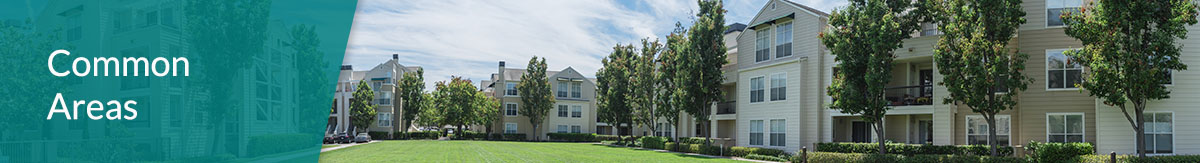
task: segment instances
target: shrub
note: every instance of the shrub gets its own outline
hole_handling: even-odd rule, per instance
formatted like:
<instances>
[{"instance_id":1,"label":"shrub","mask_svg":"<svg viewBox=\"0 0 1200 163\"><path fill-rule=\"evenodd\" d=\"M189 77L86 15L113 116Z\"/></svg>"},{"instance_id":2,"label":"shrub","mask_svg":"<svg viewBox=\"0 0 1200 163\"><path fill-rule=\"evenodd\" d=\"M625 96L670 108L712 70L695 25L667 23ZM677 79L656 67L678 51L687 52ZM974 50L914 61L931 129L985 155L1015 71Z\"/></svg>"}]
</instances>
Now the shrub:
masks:
<instances>
[{"instance_id":1,"label":"shrub","mask_svg":"<svg viewBox=\"0 0 1200 163\"><path fill-rule=\"evenodd\" d=\"M1025 161L1021 158L1009 157L974 156L958 155L926 155L924 154L909 156L898 154L887 154L883 155L877 154L851 153L814 152L813 152L808 153L808 162L820 163L829 162L860 163L890 162L907 163L928 163L932 162L947 163L975 163L979 162L992 163L1021 163ZM792 162L799 162L801 158L794 156L790 158Z\"/></svg>"},{"instance_id":2,"label":"shrub","mask_svg":"<svg viewBox=\"0 0 1200 163\"><path fill-rule=\"evenodd\" d=\"M729 148L727 155L732 156L742 157L746 156L750 154L754 154L772 156L778 156L787 155L787 153L782 150L765 148L745 147L741 147L735 146Z\"/></svg>"},{"instance_id":3,"label":"shrub","mask_svg":"<svg viewBox=\"0 0 1200 163\"><path fill-rule=\"evenodd\" d=\"M526 140L526 134L522 133L504 133L506 134L502 134L502 136L501 140L510 141L522 141Z\"/></svg>"},{"instance_id":4,"label":"shrub","mask_svg":"<svg viewBox=\"0 0 1200 163\"><path fill-rule=\"evenodd\" d=\"M645 137L640 137L637 141L643 148L658 149L666 149L664 143L666 143L668 139L668 138L664 137L652 136L643 136Z\"/></svg>"},{"instance_id":5,"label":"shrub","mask_svg":"<svg viewBox=\"0 0 1200 163\"><path fill-rule=\"evenodd\" d=\"M441 133L437 131L416 131L418 132L398 133L398 134L400 138L405 139L437 139L439 138Z\"/></svg>"},{"instance_id":6,"label":"shrub","mask_svg":"<svg viewBox=\"0 0 1200 163\"><path fill-rule=\"evenodd\" d=\"M1083 155L1094 154L1094 148L1092 144L1088 143L1043 143L1032 141L1024 148L1032 153L1029 157L1030 161L1037 162L1068 162L1077 157Z\"/></svg>"},{"instance_id":7,"label":"shrub","mask_svg":"<svg viewBox=\"0 0 1200 163\"><path fill-rule=\"evenodd\" d=\"M595 142L597 141L595 136L597 136L595 134L587 133L547 133L547 135L551 141L559 141L580 142Z\"/></svg>"},{"instance_id":8,"label":"shrub","mask_svg":"<svg viewBox=\"0 0 1200 163\"><path fill-rule=\"evenodd\" d=\"M1167 162L1200 162L1200 155L1182 155L1160 156L1149 156L1145 158L1139 158L1134 155L1117 155L1116 158L1118 163L1144 163ZM1110 162L1110 155L1082 155L1078 156L1072 160L1073 162L1088 163L1106 163Z\"/></svg>"},{"instance_id":9,"label":"shrub","mask_svg":"<svg viewBox=\"0 0 1200 163\"><path fill-rule=\"evenodd\" d=\"M368 132L368 135L370 135L371 139L376 140L387 140L392 139L392 138L388 136L388 132L370 131L372 132ZM398 134L400 133L395 133ZM353 135L356 136L358 135Z\"/></svg>"},{"instance_id":10,"label":"shrub","mask_svg":"<svg viewBox=\"0 0 1200 163\"><path fill-rule=\"evenodd\" d=\"M599 141L617 141L621 139L620 136L612 135L596 135L596 139Z\"/></svg>"},{"instance_id":11,"label":"shrub","mask_svg":"<svg viewBox=\"0 0 1200 163\"><path fill-rule=\"evenodd\" d=\"M888 150L887 153L894 154L900 154L910 156L920 154L936 154L941 155L948 154L971 155L990 155L990 147L986 145L959 145L955 146L947 145L932 145L928 144L918 145L894 143L890 143L885 145ZM849 153L877 153L878 144L872 143L819 143L815 151L824 152ZM997 148L1001 156L1010 156L1013 152L1013 147L1001 146Z\"/></svg>"},{"instance_id":12,"label":"shrub","mask_svg":"<svg viewBox=\"0 0 1200 163\"><path fill-rule=\"evenodd\" d=\"M784 162L788 162L789 160L782 158L774 156L761 155L755 154L749 154L749 155L742 157L747 159L762 160L767 161Z\"/></svg>"},{"instance_id":13,"label":"shrub","mask_svg":"<svg viewBox=\"0 0 1200 163\"><path fill-rule=\"evenodd\" d=\"M251 156L259 156L269 154L298 150L310 147L315 147L314 144L302 143L296 143L296 141L303 140L310 140L319 136L318 135L302 134L269 134L267 135L251 136L247 146L247 154Z\"/></svg>"},{"instance_id":14,"label":"shrub","mask_svg":"<svg viewBox=\"0 0 1200 163\"><path fill-rule=\"evenodd\" d=\"M703 137L679 137L677 142L685 144L705 144L705 138ZM708 141L710 145L713 141L711 139Z\"/></svg>"}]
</instances>

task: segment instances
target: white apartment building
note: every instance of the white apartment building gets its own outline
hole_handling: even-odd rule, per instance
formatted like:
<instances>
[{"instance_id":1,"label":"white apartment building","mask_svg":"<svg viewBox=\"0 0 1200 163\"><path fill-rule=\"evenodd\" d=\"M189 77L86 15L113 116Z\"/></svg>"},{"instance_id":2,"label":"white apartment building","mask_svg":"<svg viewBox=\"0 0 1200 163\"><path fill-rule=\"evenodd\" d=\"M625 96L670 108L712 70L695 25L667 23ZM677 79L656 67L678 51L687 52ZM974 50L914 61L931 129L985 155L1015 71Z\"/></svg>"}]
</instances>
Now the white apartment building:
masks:
<instances>
[{"instance_id":1,"label":"white apartment building","mask_svg":"<svg viewBox=\"0 0 1200 163\"><path fill-rule=\"evenodd\" d=\"M384 62L368 70L358 71L354 71L352 66L348 65L343 65L339 75L337 87L334 97L333 107L329 117L326 134L345 133L388 132L391 134L398 132L402 129L400 120L402 111L400 103L403 102L396 95L396 84L404 73L415 72L423 68L416 66L405 66L397 62L399 55L393 54L391 59ZM377 105L376 110L376 122L367 128L367 131L355 131L350 122L350 103L353 99L353 93L357 89L360 81L365 81L374 92L375 96L372 103ZM415 131L417 127L409 127L409 131Z\"/></svg>"}]
</instances>

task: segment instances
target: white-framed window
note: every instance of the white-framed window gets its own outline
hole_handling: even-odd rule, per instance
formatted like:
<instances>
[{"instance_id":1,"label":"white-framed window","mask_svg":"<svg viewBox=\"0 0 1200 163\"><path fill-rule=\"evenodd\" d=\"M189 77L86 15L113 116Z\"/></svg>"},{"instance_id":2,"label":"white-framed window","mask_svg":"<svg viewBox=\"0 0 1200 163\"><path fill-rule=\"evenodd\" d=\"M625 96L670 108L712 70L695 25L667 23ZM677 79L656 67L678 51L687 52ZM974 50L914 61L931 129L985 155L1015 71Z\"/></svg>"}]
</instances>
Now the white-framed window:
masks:
<instances>
[{"instance_id":1,"label":"white-framed window","mask_svg":"<svg viewBox=\"0 0 1200 163\"><path fill-rule=\"evenodd\" d=\"M558 81L557 91L556 95L558 96L556 97L568 97L568 81Z\"/></svg>"},{"instance_id":2,"label":"white-framed window","mask_svg":"<svg viewBox=\"0 0 1200 163\"><path fill-rule=\"evenodd\" d=\"M656 128L658 129L655 133L656 136L665 136L670 137L668 136L673 136L673 129L674 131L673 125L671 125L667 123L656 123Z\"/></svg>"},{"instance_id":3,"label":"white-framed window","mask_svg":"<svg viewBox=\"0 0 1200 163\"><path fill-rule=\"evenodd\" d=\"M765 93L764 88L764 77L759 76L761 77L755 77L750 79L750 102L752 103L759 102L763 102L764 100Z\"/></svg>"},{"instance_id":4,"label":"white-framed window","mask_svg":"<svg viewBox=\"0 0 1200 163\"><path fill-rule=\"evenodd\" d=\"M1147 112L1143 114L1145 130L1144 128L1145 143L1144 141L1146 154L1170 154L1174 152L1173 116L1173 112Z\"/></svg>"},{"instance_id":5,"label":"white-framed window","mask_svg":"<svg viewBox=\"0 0 1200 163\"><path fill-rule=\"evenodd\" d=\"M770 101L777 101L786 100L786 82L787 78L786 73L778 73L776 74L772 74L770 80Z\"/></svg>"},{"instance_id":6,"label":"white-framed window","mask_svg":"<svg viewBox=\"0 0 1200 163\"><path fill-rule=\"evenodd\" d=\"M760 62L765 61L770 59L770 47L771 47L769 38L770 36L770 28L764 27L756 31L756 40L755 61Z\"/></svg>"},{"instance_id":7,"label":"white-framed window","mask_svg":"<svg viewBox=\"0 0 1200 163\"><path fill-rule=\"evenodd\" d=\"M1051 50L1046 50L1046 81L1048 90L1059 89L1077 89L1076 85L1082 82L1082 67L1078 62L1071 59L1062 53L1069 49L1053 49Z\"/></svg>"},{"instance_id":8,"label":"white-framed window","mask_svg":"<svg viewBox=\"0 0 1200 163\"><path fill-rule=\"evenodd\" d=\"M788 22L786 23L778 24L776 30L776 58L786 57L792 55L792 26L792 22Z\"/></svg>"},{"instance_id":9,"label":"white-framed window","mask_svg":"<svg viewBox=\"0 0 1200 163\"><path fill-rule=\"evenodd\" d=\"M516 103L505 103L505 116L517 116L518 114L518 104Z\"/></svg>"},{"instance_id":10,"label":"white-framed window","mask_svg":"<svg viewBox=\"0 0 1200 163\"><path fill-rule=\"evenodd\" d=\"M988 128L990 127L983 116L977 115L966 116L967 132L967 140L968 144L979 144L986 145L988 138ZM996 115L996 142L1000 145L1009 145L1010 143L1009 139L1010 135L1010 115Z\"/></svg>"},{"instance_id":11,"label":"white-framed window","mask_svg":"<svg viewBox=\"0 0 1200 163\"><path fill-rule=\"evenodd\" d=\"M574 125L570 126L571 133L582 133L581 126L577 125Z\"/></svg>"},{"instance_id":12,"label":"white-framed window","mask_svg":"<svg viewBox=\"0 0 1200 163\"><path fill-rule=\"evenodd\" d=\"M557 131L555 132L560 133L565 133L569 132L569 130L568 125L557 125Z\"/></svg>"},{"instance_id":13,"label":"white-framed window","mask_svg":"<svg viewBox=\"0 0 1200 163\"><path fill-rule=\"evenodd\" d=\"M573 105L575 106L571 106L571 117L576 118L581 118L582 116L582 106L580 105Z\"/></svg>"},{"instance_id":14,"label":"white-framed window","mask_svg":"<svg viewBox=\"0 0 1200 163\"><path fill-rule=\"evenodd\" d=\"M567 117L568 115L568 105L558 105L557 116L560 117Z\"/></svg>"},{"instance_id":15,"label":"white-framed window","mask_svg":"<svg viewBox=\"0 0 1200 163\"><path fill-rule=\"evenodd\" d=\"M1174 78L1173 77L1174 73L1170 70L1167 70L1163 75L1162 79L1163 78L1165 78L1163 86L1164 85L1168 85L1166 86L1173 85Z\"/></svg>"},{"instance_id":16,"label":"white-framed window","mask_svg":"<svg viewBox=\"0 0 1200 163\"><path fill-rule=\"evenodd\" d=\"M1047 27L1053 27L1062 26L1065 24L1060 17L1062 13L1070 11L1072 12L1076 12L1080 9L1082 4L1082 0L1046 0L1046 11L1047 15L1046 24Z\"/></svg>"},{"instance_id":17,"label":"white-framed window","mask_svg":"<svg viewBox=\"0 0 1200 163\"><path fill-rule=\"evenodd\" d=\"M1084 113L1047 113L1047 142L1058 142L1062 143L1069 142L1085 142L1084 121Z\"/></svg>"},{"instance_id":18,"label":"white-framed window","mask_svg":"<svg viewBox=\"0 0 1200 163\"><path fill-rule=\"evenodd\" d=\"M516 88L517 83L506 83L505 91L505 95L508 96L518 96L518 91Z\"/></svg>"},{"instance_id":19,"label":"white-framed window","mask_svg":"<svg viewBox=\"0 0 1200 163\"><path fill-rule=\"evenodd\" d=\"M382 127L391 127L392 119L392 113L378 113L377 116L377 126Z\"/></svg>"},{"instance_id":20,"label":"white-framed window","mask_svg":"<svg viewBox=\"0 0 1200 163\"><path fill-rule=\"evenodd\" d=\"M570 84L571 88L571 97L574 98L581 98L581 83L583 82L573 82Z\"/></svg>"},{"instance_id":21,"label":"white-framed window","mask_svg":"<svg viewBox=\"0 0 1200 163\"><path fill-rule=\"evenodd\" d=\"M763 145L763 120L751 120L750 123L749 144L752 145Z\"/></svg>"},{"instance_id":22,"label":"white-framed window","mask_svg":"<svg viewBox=\"0 0 1200 163\"><path fill-rule=\"evenodd\" d=\"M786 123L784 119L774 119L770 121L770 146L786 146Z\"/></svg>"},{"instance_id":23,"label":"white-framed window","mask_svg":"<svg viewBox=\"0 0 1200 163\"><path fill-rule=\"evenodd\" d=\"M518 128L516 123L505 123L505 128L504 132L507 133L516 133L518 132L517 128Z\"/></svg>"}]
</instances>

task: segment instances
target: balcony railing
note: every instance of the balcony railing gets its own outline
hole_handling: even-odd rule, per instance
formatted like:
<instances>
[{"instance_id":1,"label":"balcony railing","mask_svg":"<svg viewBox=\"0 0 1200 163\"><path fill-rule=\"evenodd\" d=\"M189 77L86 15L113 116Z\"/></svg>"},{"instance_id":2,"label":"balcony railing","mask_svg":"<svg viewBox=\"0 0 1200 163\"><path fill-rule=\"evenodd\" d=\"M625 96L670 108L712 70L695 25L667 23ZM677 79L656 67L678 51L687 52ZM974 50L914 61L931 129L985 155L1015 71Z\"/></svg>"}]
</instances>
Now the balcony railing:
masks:
<instances>
[{"instance_id":1,"label":"balcony railing","mask_svg":"<svg viewBox=\"0 0 1200 163\"><path fill-rule=\"evenodd\" d=\"M933 101L932 96L932 92L933 88L932 85L915 85L911 86L901 86L885 88L885 99L889 101L889 106L901 106L924 105L932 105Z\"/></svg>"},{"instance_id":2,"label":"balcony railing","mask_svg":"<svg viewBox=\"0 0 1200 163\"><path fill-rule=\"evenodd\" d=\"M717 114L736 114L736 110L735 105L736 107L736 102L734 101L730 101L726 102L722 102L717 104Z\"/></svg>"},{"instance_id":3,"label":"balcony railing","mask_svg":"<svg viewBox=\"0 0 1200 163\"><path fill-rule=\"evenodd\" d=\"M388 98L384 99L375 99L374 103L380 105L391 105L392 101L392 99Z\"/></svg>"}]
</instances>

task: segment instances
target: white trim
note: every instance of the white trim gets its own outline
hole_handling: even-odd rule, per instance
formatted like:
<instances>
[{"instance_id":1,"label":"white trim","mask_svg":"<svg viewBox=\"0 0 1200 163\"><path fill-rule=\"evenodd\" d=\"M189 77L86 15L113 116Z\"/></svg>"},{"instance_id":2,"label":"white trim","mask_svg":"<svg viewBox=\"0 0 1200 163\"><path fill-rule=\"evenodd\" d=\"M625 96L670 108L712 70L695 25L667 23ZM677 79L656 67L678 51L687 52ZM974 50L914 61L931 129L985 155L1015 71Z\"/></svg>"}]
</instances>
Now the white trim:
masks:
<instances>
[{"instance_id":1,"label":"white trim","mask_svg":"<svg viewBox=\"0 0 1200 163\"><path fill-rule=\"evenodd\" d=\"M777 146L773 144L771 144L770 140L767 140L767 143L764 143L768 146L777 147L787 147L787 123L786 119L770 119L766 121L768 122L772 122L778 120L783 122L782 126L783 130L781 133L783 136L782 140L783 145L779 146ZM769 139L773 139L775 134L774 129L775 125L772 123L770 123L771 128L769 129L765 129L764 133L768 136L764 136Z\"/></svg>"},{"instance_id":2,"label":"white trim","mask_svg":"<svg viewBox=\"0 0 1200 163\"><path fill-rule=\"evenodd\" d=\"M1053 26L1049 25L1049 20L1048 18L1050 13L1049 11L1051 8L1047 5L1051 4L1048 2L1051 0L1045 0L1047 1L1042 1L1044 2L1042 11L1045 11L1043 16L1046 16L1042 18L1047 18L1043 21L1043 25L1044 29L1046 29L1065 28L1066 26L1065 21L1063 25L1059 25ZM1075 7L1078 8L1082 9L1085 4L1084 0L1080 0L1080 6ZM1064 6L1063 8L1068 8ZM1069 1L1067 0L1062 0L1065 1Z\"/></svg>"},{"instance_id":3,"label":"white trim","mask_svg":"<svg viewBox=\"0 0 1200 163\"><path fill-rule=\"evenodd\" d=\"M1050 138L1051 134L1050 127L1049 116L1053 116L1060 115L1064 116L1064 123L1070 123L1066 121L1065 116L1070 115L1079 115L1081 119L1080 125L1081 131L1080 135L1082 142L1087 142L1086 135L1087 137L1086 124L1086 114L1082 112L1055 112L1053 113L1046 113L1045 119L1045 142L1050 142ZM1067 128L1066 124L1062 124L1064 125L1064 134Z\"/></svg>"},{"instance_id":4,"label":"white trim","mask_svg":"<svg viewBox=\"0 0 1200 163\"><path fill-rule=\"evenodd\" d=\"M825 19L828 17L826 16L814 13L802 7L796 5L789 2L785 2L785 4L787 4L797 9L816 17L818 17L818 19ZM777 3L779 2L772 1L762 6L764 7L760 7L760 11L756 13L752 18L751 16L750 22L747 22L748 25L753 24L754 24L754 20L761 16L762 13L769 7L770 7L771 3ZM743 32L736 36L737 39L739 39L748 32ZM747 28L751 28L751 26L747 26Z\"/></svg>"},{"instance_id":5,"label":"white trim","mask_svg":"<svg viewBox=\"0 0 1200 163\"><path fill-rule=\"evenodd\" d=\"M1171 115L1171 127L1172 129L1170 133L1172 137L1172 146L1171 153L1155 153L1153 154L1149 153L1145 154L1149 156L1154 155L1174 155L1178 153L1177 150L1177 139L1178 135L1175 131L1177 130L1176 125L1176 119L1175 112L1173 111L1146 111L1142 113L1144 117L1145 114L1152 113L1170 113ZM1143 128L1143 133L1137 133L1140 134L1145 134L1145 132ZM1134 146L1134 150L1136 151L1136 143ZM1137 135L1136 134L1134 138L1135 140ZM1143 142L1137 142L1140 143L1145 143Z\"/></svg>"},{"instance_id":6,"label":"white trim","mask_svg":"<svg viewBox=\"0 0 1200 163\"><path fill-rule=\"evenodd\" d=\"M753 92L754 90L753 86L754 82L753 79L758 78L763 78L760 81L767 79L765 75L762 75L758 76L753 76L748 78L747 86L749 95L748 96L748 100L749 104L757 104L767 102L767 91L766 87L767 87L765 82L764 80L763 87L763 94L762 101L759 101L755 102L752 97L754 93Z\"/></svg>"},{"instance_id":7,"label":"white trim","mask_svg":"<svg viewBox=\"0 0 1200 163\"><path fill-rule=\"evenodd\" d=\"M775 30L771 32L775 35L773 45L775 48L776 53L774 53L775 59L789 58L790 57L796 56L796 50L793 50L795 45L795 23L794 19L785 21L774 23ZM784 39L790 43L789 51L787 56L783 56L781 57L777 54L779 50L778 46L781 45L778 38L779 34L782 24L787 24L791 27L787 28L788 34L789 39Z\"/></svg>"},{"instance_id":8,"label":"white trim","mask_svg":"<svg viewBox=\"0 0 1200 163\"><path fill-rule=\"evenodd\" d=\"M504 105L505 103L504 110L506 112L502 114L506 117L515 117L519 115L520 115L519 110L519 104L518 104L514 102L505 102ZM507 112L508 107L506 106L509 104L517 105L516 106L515 110L517 110L517 114L513 115L508 115Z\"/></svg>"},{"instance_id":9,"label":"white trim","mask_svg":"<svg viewBox=\"0 0 1200 163\"><path fill-rule=\"evenodd\" d=\"M519 133L519 125L516 123L504 123L505 127L503 132L506 133ZM513 126L511 131L514 131L512 132L508 132L509 130L509 125L511 124Z\"/></svg>"},{"instance_id":10,"label":"white trim","mask_svg":"<svg viewBox=\"0 0 1200 163\"><path fill-rule=\"evenodd\" d=\"M767 95L768 96L764 97L764 101L768 102L772 102L787 101L787 96L786 94L780 95L784 97L784 99L780 100L774 100L770 98L770 94L774 93L772 89L770 80L773 80L774 75L782 75L783 78L782 87L784 89L783 93L787 93L788 77L787 72L781 72L777 73L771 73L766 76L769 77L773 77L771 78L766 78L768 82L765 86L767 91L764 92L770 92L770 93L766 93Z\"/></svg>"},{"instance_id":11,"label":"white trim","mask_svg":"<svg viewBox=\"0 0 1200 163\"><path fill-rule=\"evenodd\" d=\"M969 137L972 136L969 132L970 132L969 128L971 127L970 123L970 119L973 117L983 118L983 115L966 115L963 120L964 120L964 126L963 130L964 134L964 140L966 145L971 145ZM993 118L999 119L999 117L1005 117L1009 119L1007 124L1009 129L1009 134L1003 134L1008 136L1008 146L1012 146L1013 141L1012 130L1011 126L1012 120L1011 116L1006 114L1000 115L1002 114L998 114ZM991 133L986 133L988 131L984 131L986 136ZM989 128L995 128L995 126L989 126ZM1001 134L997 133L997 137Z\"/></svg>"},{"instance_id":12,"label":"white trim","mask_svg":"<svg viewBox=\"0 0 1200 163\"><path fill-rule=\"evenodd\" d=\"M1078 48L1065 48L1061 49L1045 49L1043 54L1044 56L1044 70L1043 68L1045 82L1044 87L1046 92L1057 91L1076 91L1081 89L1080 87L1068 88L1050 88L1050 77L1049 79L1051 69L1049 64L1050 62L1050 58L1049 53L1052 51L1062 51L1059 53L1068 58L1064 59L1070 60L1069 56L1065 56L1065 51L1069 50L1080 49ZM1084 69L1081 63L1079 68L1080 74L1080 82L1086 77L1082 75ZM1069 69L1062 68L1064 69L1059 69L1064 71L1063 77L1065 82L1066 75L1065 71ZM1068 62L1063 64L1068 64ZM1063 86L1066 87L1066 85Z\"/></svg>"},{"instance_id":13,"label":"white trim","mask_svg":"<svg viewBox=\"0 0 1200 163\"><path fill-rule=\"evenodd\" d=\"M771 50L773 46L774 42L771 36L774 32L772 26L766 26L768 27L754 29L755 37L755 48L753 49L755 53L755 57L754 64L765 62L773 60ZM759 40L760 39L758 35L759 32L766 32L766 45L767 43L766 52L766 57L762 61L758 60L758 51L761 50L758 46L760 45Z\"/></svg>"}]
</instances>

